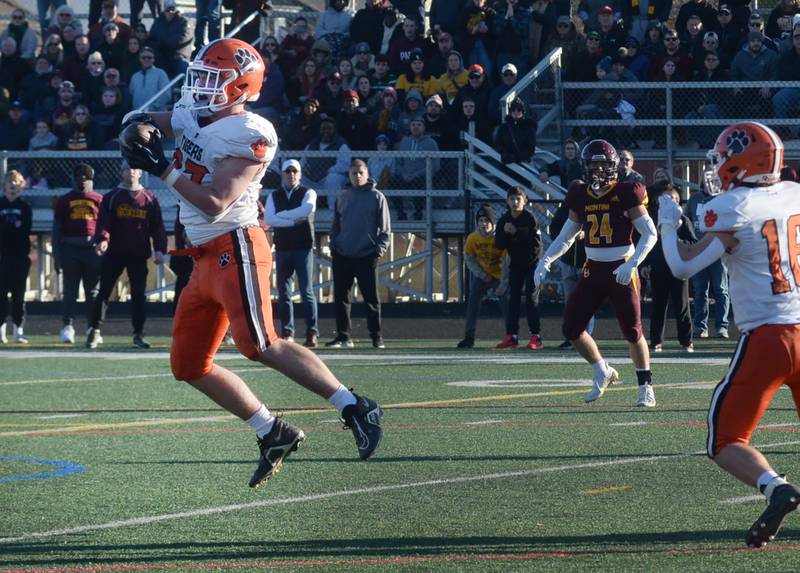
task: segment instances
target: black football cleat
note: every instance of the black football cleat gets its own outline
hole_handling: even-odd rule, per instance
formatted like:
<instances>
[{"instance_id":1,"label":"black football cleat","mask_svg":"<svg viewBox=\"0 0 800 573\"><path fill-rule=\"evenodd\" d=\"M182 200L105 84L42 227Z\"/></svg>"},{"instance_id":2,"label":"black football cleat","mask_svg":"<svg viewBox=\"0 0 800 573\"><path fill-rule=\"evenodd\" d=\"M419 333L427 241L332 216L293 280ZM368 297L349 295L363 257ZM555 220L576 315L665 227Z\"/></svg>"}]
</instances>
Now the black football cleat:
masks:
<instances>
[{"instance_id":1,"label":"black football cleat","mask_svg":"<svg viewBox=\"0 0 800 573\"><path fill-rule=\"evenodd\" d=\"M797 508L800 503L800 490L793 485L788 483L776 487L772 494L768 506L751 527L747 534L746 541L748 546L754 548L760 548L765 546L775 538L786 516Z\"/></svg>"},{"instance_id":2,"label":"black football cleat","mask_svg":"<svg viewBox=\"0 0 800 573\"><path fill-rule=\"evenodd\" d=\"M355 437L359 455L362 460L368 459L378 448L382 439L381 419L383 412L378 404L368 398L354 394L358 402L344 408L342 415L345 427L351 429Z\"/></svg>"},{"instance_id":3,"label":"black football cleat","mask_svg":"<svg viewBox=\"0 0 800 573\"><path fill-rule=\"evenodd\" d=\"M259 464L249 482L249 487L258 488L279 472L285 459L291 453L297 450L301 442L305 439L304 431L276 418L273 428L266 436L258 439L260 454Z\"/></svg>"}]
</instances>

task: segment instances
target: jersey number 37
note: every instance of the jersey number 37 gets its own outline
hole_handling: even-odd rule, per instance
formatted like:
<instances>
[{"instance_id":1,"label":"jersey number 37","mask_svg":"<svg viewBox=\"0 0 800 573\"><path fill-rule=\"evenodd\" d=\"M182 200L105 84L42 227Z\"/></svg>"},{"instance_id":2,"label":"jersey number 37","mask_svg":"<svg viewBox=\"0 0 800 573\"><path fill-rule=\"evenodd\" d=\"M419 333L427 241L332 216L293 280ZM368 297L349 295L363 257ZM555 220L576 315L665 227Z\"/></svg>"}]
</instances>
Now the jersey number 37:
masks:
<instances>
[{"instance_id":1,"label":"jersey number 37","mask_svg":"<svg viewBox=\"0 0 800 573\"><path fill-rule=\"evenodd\" d=\"M767 243L770 270L772 277L771 289L774 295L784 294L793 290L790 280L785 276L782 266L780 246L780 240L777 223L775 219L766 220L761 229L761 234L765 239ZM792 273L796 289L800 282L800 214L795 214L787 218L787 237L789 261L789 267Z\"/></svg>"}]
</instances>

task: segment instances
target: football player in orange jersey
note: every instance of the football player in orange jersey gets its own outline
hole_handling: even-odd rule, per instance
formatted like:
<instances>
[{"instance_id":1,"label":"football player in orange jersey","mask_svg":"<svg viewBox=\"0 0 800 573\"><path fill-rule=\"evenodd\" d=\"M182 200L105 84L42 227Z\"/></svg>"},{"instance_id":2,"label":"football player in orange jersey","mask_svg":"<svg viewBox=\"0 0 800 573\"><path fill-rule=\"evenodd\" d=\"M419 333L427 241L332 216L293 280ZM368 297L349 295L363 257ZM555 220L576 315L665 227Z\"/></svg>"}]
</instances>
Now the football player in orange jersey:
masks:
<instances>
[{"instance_id":1,"label":"football player in orange jersey","mask_svg":"<svg viewBox=\"0 0 800 573\"><path fill-rule=\"evenodd\" d=\"M698 216L701 231L708 233L695 245L679 245L676 237L681 213L677 203L666 197L659 198L659 224L665 258L676 278L687 278L723 257L730 273L730 295L736 323L741 335L727 374L714 390L708 414L707 454L722 468L743 482L759 489L769 504L747 533L745 542L751 547L762 547L774 538L787 514L795 510L800 502L800 490L774 471L765 457L750 444L750 438L778 389L784 384L790 388L796 407L800 409L800 184L780 180L784 154L783 143L773 129L756 122L746 122L729 126L720 135L708 155L710 164L706 172L706 189L717 196L702 206Z\"/></svg>"},{"instance_id":2,"label":"football player in orange jersey","mask_svg":"<svg viewBox=\"0 0 800 573\"><path fill-rule=\"evenodd\" d=\"M258 197L262 178L277 149L278 139L271 122L245 110L245 103L257 100L266 70L262 58L252 46L237 39L221 39L203 47L187 69L182 98L170 112L132 115L127 122L148 122L159 128L147 143L122 139L122 151L129 164L159 177L179 195L181 224L192 247L180 254L190 254L195 260L194 271L180 298L173 323L171 361L173 376L192 385L224 408L247 422L256 433L261 454L258 467L249 482L251 488L261 485L279 470L284 460L306 438L302 430L274 417L240 377L214 362L214 356L230 325L237 349L248 358L275 369L331 402L354 433L360 457L366 460L379 445L382 435L380 423L382 412L378 404L345 388L315 354L299 344L278 339L273 327L270 293L271 248L259 223ZM176 136L176 149L172 162L164 156L160 132Z\"/></svg>"}]
</instances>

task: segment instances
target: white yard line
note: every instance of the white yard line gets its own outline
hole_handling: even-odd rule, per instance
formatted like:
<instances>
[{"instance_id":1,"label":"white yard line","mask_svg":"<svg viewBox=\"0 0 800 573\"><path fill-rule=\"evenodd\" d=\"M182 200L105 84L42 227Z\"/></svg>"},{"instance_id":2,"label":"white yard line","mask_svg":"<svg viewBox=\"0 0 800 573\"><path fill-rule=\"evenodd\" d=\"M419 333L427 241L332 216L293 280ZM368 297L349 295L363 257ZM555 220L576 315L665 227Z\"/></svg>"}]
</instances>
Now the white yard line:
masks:
<instances>
[{"instance_id":1,"label":"white yard line","mask_svg":"<svg viewBox=\"0 0 800 573\"><path fill-rule=\"evenodd\" d=\"M256 508L318 501L340 497L397 491L407 489L521 477L584 469L658 461L704 455L703 451L631 458L625 458L596 462L538 468L480 475L466 476L368 487L337 491L280 499L272 499L246 503L205 508L176 513L146 516L135 518L47 531L26 533L20 535L0 538L1 544L102 530L106 530L173 520L225 513ZM757 446L761 448L798 445L800 441L794 441Z\"/></svg>"},{"instance_id":2,"label":"white yard line","mask_svg":"<svg viewBox=\"0 0 800 573\"><path fill-rule=\"evenodd\" d=\"M738 504L749 503L761 500L764 501L765 499L763 495L757 494L759 495L753 495L737 497L721 500L717 503L724 504Z\"/></svg>"}]
</instances>

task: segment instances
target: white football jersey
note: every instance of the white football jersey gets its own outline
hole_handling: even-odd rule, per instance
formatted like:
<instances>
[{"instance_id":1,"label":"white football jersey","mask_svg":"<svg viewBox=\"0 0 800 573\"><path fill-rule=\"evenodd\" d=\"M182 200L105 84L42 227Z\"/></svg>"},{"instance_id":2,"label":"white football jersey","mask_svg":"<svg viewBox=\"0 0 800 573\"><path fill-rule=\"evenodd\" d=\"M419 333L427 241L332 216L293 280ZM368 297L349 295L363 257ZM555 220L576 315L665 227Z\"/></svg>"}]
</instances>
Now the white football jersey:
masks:
<instances>
[{"instance_id":1,"label":"white football jersey","mask_svg":"<svg viewBox=\"0 0 800 573\"><path fill-rule=\"evenodd\" d=\"M721 194L698 208L698 220L701 232L717 232L732 231L739 244L723 258L730 272L729 290L737 327L745 332L764 324L800 324L800 184L792 182L781 182L769 187L751 188L739 187Z\"/></svg>"},{"instance_id":2,"label":"white football jersey","mask_svg":"<svg viewBox=\"0 0 800 573\"><path fill-rule=\"evenodd\" d=\"M278 139L274 128L270 122L259 115L249 112L225 117L201 127L198 123L196 114L191 109L191 95L183 97L174 107L171 122L176 139L174 167L194 182L208 186L218 163L227 157L241 157L260 162L264 165L243 192L224 213L210 221L208 216L185 200L180 200L180 221L185 226L187 237L193 246L200 245L237 228L258 224L258 199L261 186L260 182L277 151Z\"/></svg>"}]
</instances>

